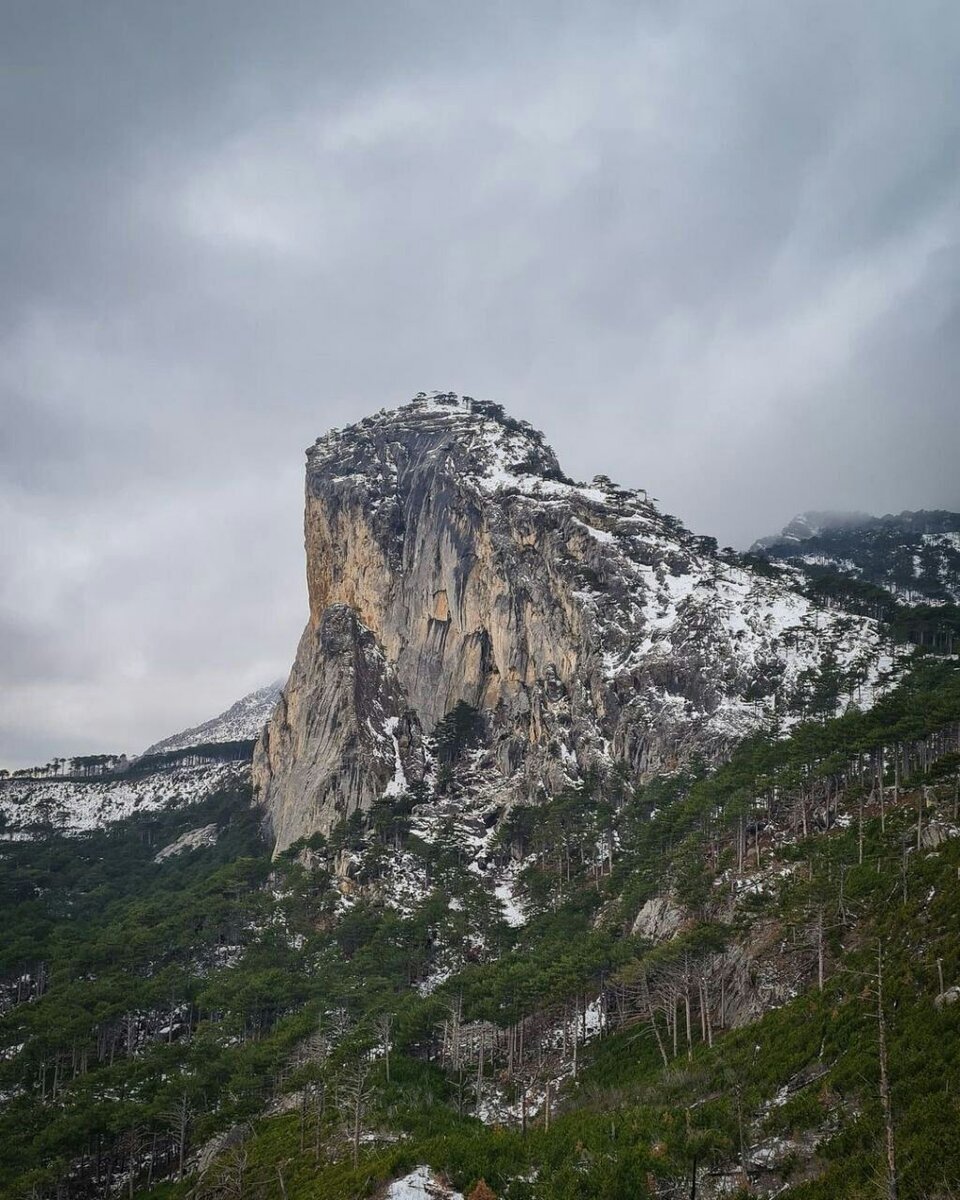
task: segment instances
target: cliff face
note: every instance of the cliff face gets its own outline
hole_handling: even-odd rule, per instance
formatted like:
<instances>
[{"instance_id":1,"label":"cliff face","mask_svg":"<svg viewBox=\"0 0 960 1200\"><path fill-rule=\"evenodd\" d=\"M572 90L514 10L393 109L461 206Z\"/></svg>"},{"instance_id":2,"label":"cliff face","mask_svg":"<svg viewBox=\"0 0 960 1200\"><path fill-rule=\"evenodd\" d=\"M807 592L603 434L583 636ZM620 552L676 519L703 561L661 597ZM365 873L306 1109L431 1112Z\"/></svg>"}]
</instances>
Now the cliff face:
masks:
<instances>
[{"instance_id":1,"label":"cliff face","mask_svg":"<svg viewBox=\"0 0 960 1200\"><path fill-rule=\"evenodd\" d=\"M314 831L327 831L356 808L368 809L376 799L423 775L423 757L418 724L407 710L394 672L373 636L350 607L338 603L325 608L303 633L291 676L274 713L255 750L254 772L268 807L269 821L279 850Z\"/></svg>"},{"instance_id":2,"label":"cliff face","mask_svg":"<svg viewBox=\"0 0 960 1200\"><path fill-rule=\"evenodd\" d=\"M620 760L641 774L699 753L716 754L785 704L828 653L845 673L849 691L873 677L880 662L875 628L862 620L818 614L781 579L751 574L722 560L638 492L620 489L601 477L588 487L567 480L540 434L491 405L445 396L421 400L321 438L307 453L305 530L310 614L289 682L255 752L254 783L279 849L316 830L327 832L345 815L430 774L429 733L460 700L481 711L488 738L477 764L507 797L531 797L558 789L594 764L603 769Z\"/></svg>"}]
</instances>

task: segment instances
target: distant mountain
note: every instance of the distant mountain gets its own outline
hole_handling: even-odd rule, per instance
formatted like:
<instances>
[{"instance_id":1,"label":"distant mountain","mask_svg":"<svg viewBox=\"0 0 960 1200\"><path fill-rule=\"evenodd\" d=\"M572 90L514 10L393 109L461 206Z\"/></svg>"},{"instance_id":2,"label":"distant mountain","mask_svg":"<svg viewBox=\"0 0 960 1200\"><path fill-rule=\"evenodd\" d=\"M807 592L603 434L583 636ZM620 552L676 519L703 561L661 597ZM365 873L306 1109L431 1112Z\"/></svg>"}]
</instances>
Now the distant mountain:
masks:
<instances>
[{"instance_id":1,"label":"distant mountain","mask_svg":"<svg viewBox=\"0 0 960 1200\"><path fill-rule=\"evenodd\" d=\"M212 719L156 742L144 751L144 755L167 753L206 743L216 743L256 739L267 722L280 696L283 681L277 681L254 691L237 701L228 709Z\"/></svg>"},{"instance_id":2,"label":"distant mountain","mask_svg":"<svg viewBox=\"0 0 960 1200\"><path fill-rule=\"evenodd\" d=\"M751 548L751 553L758 553L766 547L786 543L800 543L824 533L859 527L875 519L869 513L855 512L809 510L796 516L777 534L758 539Z\"/></svg>"},{"instance_id":3,"label":"distant mountain","mask_svg":"<svg viewBox=\"0 0 960 1200\"><path fill-rule=\"evenodd\" d=\"M170 812L201 804L230 788L249 786L250 762L242 747L230 747L226 743L251 742L259 736L275 706L282 686L278 681L246 695L218 716L155 743L133 760L104 755L59 760L16 778L0 778L0 839L41 840L52 835L83 835L124 821L139 813ZM203 753L176 754L205 746ZM150 761L151 756L170 756Z\"/></svg>"},{"instance_id":4,"label":"distant mountain","mask_svg":"<svg viewBox=\"0 0 960 1200\"><path fill-rule=\"evenodd\" d=\"M775 561L792 563L811 572L826 569L885 589L906 603L960 603L960 512L918 510L877 517L856 513L807 512L794 518L778 535L758 539L751 548L751 553Z\"/></svg>"}]
</instances>

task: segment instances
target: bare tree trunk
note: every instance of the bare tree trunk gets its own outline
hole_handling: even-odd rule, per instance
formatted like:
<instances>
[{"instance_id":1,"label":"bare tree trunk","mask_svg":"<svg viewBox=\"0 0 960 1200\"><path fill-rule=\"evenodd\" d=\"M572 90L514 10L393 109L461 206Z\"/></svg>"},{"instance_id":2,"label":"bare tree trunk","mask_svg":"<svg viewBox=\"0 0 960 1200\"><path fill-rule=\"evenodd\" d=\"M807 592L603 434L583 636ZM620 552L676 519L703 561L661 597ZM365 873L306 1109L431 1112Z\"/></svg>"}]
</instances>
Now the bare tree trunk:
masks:
<instances>
[{"instance_id":1,"label":"bare tree trunk","mask_svg":"<svg viewBox=\"0 0 960 1200\"><path fill-rule=\"evenodd\" d=\"M575 1001L573 1024L572 1030L573 1038L573 1057L572 1070L573 1078L576 1079L578 1074L578 1035L579 1005L579 995Z\"/></svg>"},{"instance_id":2,"label":"bare tree trunk","mask_svg":"<svg viewBox=\"0 0 960 1200\"><path fill-rule=\"evenodd\" d=\"M822 994L824 987L824 915L822 906L818 910L817 933L818 973L818 989Z\"/></svg>"},{"instance_id":3,"label":"bare tree trunk","mask_svg":"<svg viewBox=\"0 0 960 1200\"><path fill-rule=\"evenodd\" d=\"M747 1166L747 1151L745 1129L743 1117L741 1088L738 1083L735 1089L735 1096L738 1126L739 1156L743 1190L749 1191L749 1176Z\"/></svg>"},{"instance_id":4,"label":"bare tree trunk","mask_svg":"<svg viewBox=\"0 0 960 1200\"><path fill-rule=\"evenodd\" d=\"M708 989L709 985L707 975L705 971L703 978L703 989L704 1005L707 1039L707 1043L709 1047L713 1047L713 1026L712 1022L710 998Z\"/></svg>"},{"instance_id":5,"label":"bare tree trunk","mask_svg":"<svg viewBox=\"0 0 960 1200\"><path fill-rule=\"evenodd\" d=\"M880 1067L880 1096L883 1114L886 1158L886 1188L887 1200L897 1200L898 1192L895 1152L894 1130L888 1068L886 1036L886 1023L883 996L883 953L882 944L878 944L877 1004L879 1061Z\"/></svg>"},{"instance_id":6,"label":"bare tree trunk","mask_svg":"<svg viewBox=\"0 0 960 1200\"><path fill-rule=\"evenodd\" d=\"M650 1021L663 1064L665 1067L669 1065L668 1057L659 1031L650 997L647 979L645 973L642 978L642 982L644 999L648 1012Z\"/></svg>"},{"instance_id":7,"label":"bare tree trunk","mask_svg":"<svg viewBox=\"0 0 960 1200\"><path fill-rule=\"evenodd\" d=\"M687 1054L688 1060L692 1059L692 1043L691 1010L689 969L687 960L685 958L684 975L684 998L685 1026L687 1046Z\"/></svg>"},{"instance_id":8,"label":"bare tree trunk","mask_svg":"<svg viewBox=\"0 0 960 1200\"><path fill-rule=\"evenodd\" d=\"M901 772L900 769L900 745L895 743L893 749L894 781L894 805L899 801Z\"/></svg>"},{"instance_id":9,"label":"bare tree trunk","mask_svg":"<svg viewBox=\"0 0 960 1200\"><path fill-rule=\"evenodd\" d=\"M483 1073L484 1053L485 1031L482 1025L479 1032L479 1039L478 1062L476 1088L476 1108L479 1115L481 1105Z\"/></svg>"},{"instance_id":10,"label":"bare tree trunk","mask_svg":"<svg viewBox=\"0 0 960 1200\"><path fill-rule=\"evenodd\" d=\"M917 809L918 814L917 837L916 847L918 851L922 850L922 837L924 813L927 795L927 789L926 785L921 785L919 789Z\"/></svg>"}]
</instances>

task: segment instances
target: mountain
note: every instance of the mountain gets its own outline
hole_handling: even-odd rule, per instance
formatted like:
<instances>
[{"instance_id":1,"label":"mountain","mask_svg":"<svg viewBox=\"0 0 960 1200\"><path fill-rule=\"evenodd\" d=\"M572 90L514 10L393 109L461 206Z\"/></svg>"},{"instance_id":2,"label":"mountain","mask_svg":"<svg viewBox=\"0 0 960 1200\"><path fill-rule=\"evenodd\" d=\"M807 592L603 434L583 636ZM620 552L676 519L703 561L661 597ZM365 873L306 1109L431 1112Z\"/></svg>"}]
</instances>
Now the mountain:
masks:
<instances>
[{"instance_id":1,"label":"mountain","mask_svg":"<svg viewBox=\"0 0 960 1200\"><path fill-rule=\"evenodd\" d=\"M230 782L249 779L249 764L209 762L201 765L176 764L147 772L135 771L115 778L61 779L13 779L0 786L0 837L28 840L41 840L51 835L81 835L106 828L140 813L186 808L204 800Z\"/></svg>"},{"instance_id":2,"label":"mountain","mask_svg":"<svg viewBox=\"0 0 960 1200\"><path fill-rule=\"evenodd\" d=\"M355 810L368 810L380 796L423 783L432 769L429 739L460 705L476 715L479 753L475 770L506 801L549 796L594 771L620 766L641 778L701 758L716 762L745 734L806 708L826 685L833 709L848 700L864 700L891 665L870 620L819 611L786 580L723 558L637 491L619 487L603 476L585 485L567 478L540 433L488 403L441 393L321 437L307 453L305 532L310 613L288 684L254 754L254 784L279 850L315 832L328 833Z\"/></svg>"},{"instance_id":3,"label":"mountain","mask_svg":"<svg viewBox=\"0 0 960 1200\"><path fill-rule=\"evenodd\" d=\"M956 1096L960 1093L960 666L948 641L916 646L897 602L876 605L876 620L846 609L866 583L818 591L799 567L726 552L602 476L586 486L566 478L541 435L497 408L445 394L426 398L322 438L307 454L306 540L310 614L289 679L250 760L248 740L190 732L121 767L108 755L72 760L74 776L0 780L0 1196L18 1200L316 1200L662 1200L789 1196L794 1200L858 1200L874 1194L940 1200L960 1194Z\"/></svg>"},{"instance_id":4,"label":"mountain","mask_svg":"<svg viewBox=\"0 0 960 1200\"><path fill-rule=\"evenodd\" d=\"M245 785L249 782L251 748L277 703L281 685L277 682L246 695L219 716L153 744L139 757L129 760L125 756L97 755L58 759L45 766L16 772L0 789L0 836L37 840L55 833L64 836L84 835L140 813L188 808L234 784Z\"/></svg>"},{"instance_id":5,"label":"mountain","mask_svg":"<svg viewBox=\"0 0 960 1200\"><path fill-rule=\"evenodd\" d=\"M793 519L778 535L762 538L753 544L749 553L775 561L790 563L815 574L826 570L882 588L905 603L960 604L960 513L922 510L878 517L863 514L805 513Z\"/></svg>"},{"instance_id":6,"label":"mountain","mask_svg":"<svg viewBox=\"0 0 960 1200\"><path fill-rule=\"evenodd\" d=\"M802 542L825 532L857 527L873 519L869 514L861 512L849 512L826 510L809 510L794 517L783 529L780 534L758 539L751 548L750 553L758 553L767 546L782 543Z\"/></svg>"},{"instance_id":7,"label":"mountain","mask_svg":"<svg viewBox=\"0 0 960 1200\"><path fill-rule=\"evenodd\" d=\"M258 689L241 698L222 713L198 725L167 737L151 745L143 752L144 756L169 753L204 744L212 744L257 739L279 700L282 683L278 681Z\"/></svg>"}]
</instances>

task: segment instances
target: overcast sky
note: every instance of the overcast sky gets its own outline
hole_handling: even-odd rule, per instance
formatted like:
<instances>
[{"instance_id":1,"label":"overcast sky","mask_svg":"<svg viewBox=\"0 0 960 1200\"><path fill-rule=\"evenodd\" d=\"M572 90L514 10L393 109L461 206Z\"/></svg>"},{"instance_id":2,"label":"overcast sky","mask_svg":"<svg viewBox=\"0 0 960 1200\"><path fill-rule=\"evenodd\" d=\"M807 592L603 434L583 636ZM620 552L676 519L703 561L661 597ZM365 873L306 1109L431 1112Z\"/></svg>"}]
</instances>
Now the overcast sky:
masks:
<instances>
[{"instance_id":1,"label":"overcast sky","mask_svg":"<svg viewBox=\"0 0 960 1200\"><path fill-rule=\"evenodd\" d=\"M0 764L26 765L57 753L140 750L147 742L217 712L242 693L287 672L306 611L301 528L303 449L321 432L434 387L494 399L545 431L568 473L643 486L695 529L741 547L807 508L960 508L960 253L960 7L955 0L653 3L413 2L6 0L0 44L0 371L3 567L0 577Z\"/></svg>"}]
</instances>

